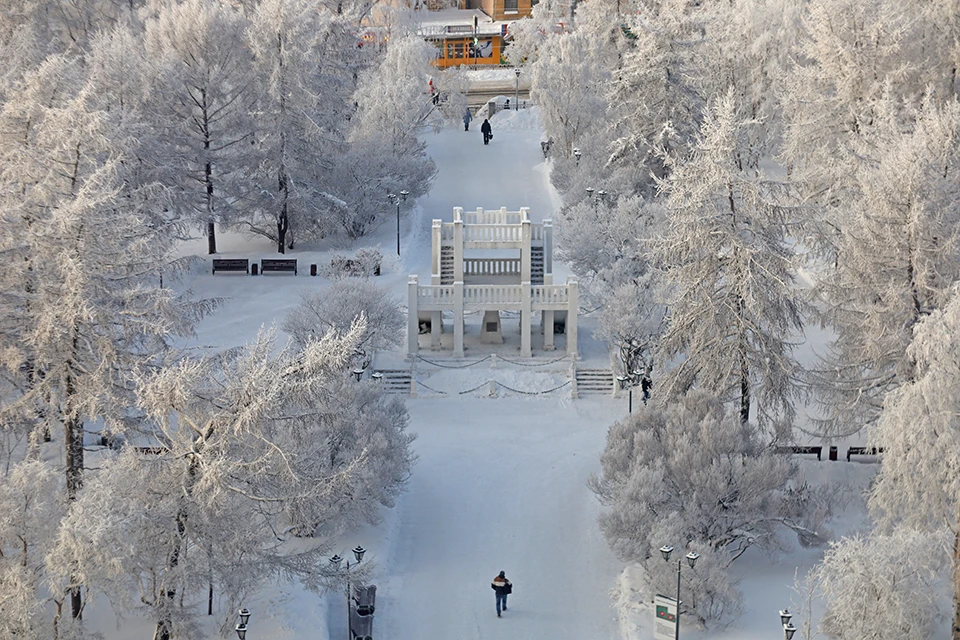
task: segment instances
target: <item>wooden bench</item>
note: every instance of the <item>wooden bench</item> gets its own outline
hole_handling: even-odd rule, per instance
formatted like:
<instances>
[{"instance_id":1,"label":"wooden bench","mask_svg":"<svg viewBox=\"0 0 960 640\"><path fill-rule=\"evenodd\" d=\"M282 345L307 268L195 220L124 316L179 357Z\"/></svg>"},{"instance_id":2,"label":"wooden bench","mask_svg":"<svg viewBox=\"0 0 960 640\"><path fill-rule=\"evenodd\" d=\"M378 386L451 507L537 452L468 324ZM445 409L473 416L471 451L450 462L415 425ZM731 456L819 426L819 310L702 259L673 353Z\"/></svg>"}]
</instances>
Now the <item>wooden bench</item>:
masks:
<instances>
[{"instance_id":1,"label":"wooden bench","mask_svg":"<svg viewBox=\"0 0 960 640\"><path fill-rule=\"evenodd\" d=\"M355 608L351 608L349 617L350 631L350 635L353 640L372 640L373 615L360 615Z\"/></svg>"},{"instance_id":2,"label":"wooden bench","mask_svg":"<svg viewBox=\"0 0 960 640\"><path fill-rule=\"evenodd\" d=\"M249 274L249 259L212 259L212 274L216 274L217 271L222 271L237 272L242 271Z\"/></svg>"},{"instance_id":3,"label":"wooden bench","mask_svg":"<svg viewBox=\"0 0 960 640\"><path fill-rule=\"evenodd\" d=\"M261 273L272 272L291 272L295 275L297 275L297 259L261 259Z\"/></svg>"},{"instance_id":4,"label":"wooden bench","mask_svg":"<svg viewBox=\"0 0 960 640\"><path fill-rule=\"evenodd\" d=\"M821 461L822 450L822 446L778 446L774 448L774 453L787 454L816 454L818 461Z\"/></svg>"},{"instance_id":5,"label":"wooden bench","mask_svg":"<svg viewBox=\"0 0 960 640\"><path fill-rule=\"evenodd\" d=\"M852 455L868 455L875 456L884 452L883 447L849 447L846 454L846 459L849 463Z\"/></svg>"},{"instance_id":6,"label":"wooden bench","mask_svg":"<svg viewBox=\"0 0 960 640\"><path fill-rule=\"evenodd\" d=\"M355 603L357 612L361 615L372 615L375 611L376 585L362 586L355 586L353 592L353 599Z\"/></svg>"}]
</instances>

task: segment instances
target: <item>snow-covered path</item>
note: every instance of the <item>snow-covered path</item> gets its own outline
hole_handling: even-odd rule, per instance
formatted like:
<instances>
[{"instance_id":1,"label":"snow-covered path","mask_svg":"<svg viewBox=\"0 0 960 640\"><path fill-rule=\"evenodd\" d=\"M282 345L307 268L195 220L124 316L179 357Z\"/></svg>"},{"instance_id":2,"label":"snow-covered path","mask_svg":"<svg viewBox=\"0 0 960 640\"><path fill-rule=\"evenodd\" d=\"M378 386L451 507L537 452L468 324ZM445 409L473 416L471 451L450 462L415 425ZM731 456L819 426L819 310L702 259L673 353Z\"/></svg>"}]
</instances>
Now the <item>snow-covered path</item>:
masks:
<instances>
[{"instance_id":1,"label":"snow-covered path","mask_svg":"<svg viewBox=\"0 0 960 640\"><path fill-rule=\"evenodd\" d=\"M513 638L525 640L599 640L620 637L609 593L621 568L602 538L597 522L598 504L584 482L597 469L607 427L625 407L606 398L572 402L564 391L542 399L454 397L407 400L418 459L407 489L382 526L362 537L377 561L378 600L375 636L393 640ZM427 139L439 172L432 192L418 202L420 213L408 226L406 269L429 278L430 219L452 220L452 207L516 210L528 205L534 222L554 216L554 204L544 175L536 120L523 113L500 113L493 121L495 136L490 146L483 146L477 120L468 132L450 127ZM496 619L491 579L503 569L516 586L503 619ZM345 635L344 623L335 615L330 630L333 639Z\"/></svg>"},{"instance_id":2,"label":"snow-covered path","mask_svg":"<svg viewBox=\"0 0 960 640\"><path fill-rule=\"evenodd\" d=\"M397 505L390 534L393 543L379 560L384 565L378 588L377 634L395 640L417 640L434 637L468 640L508 636L527 640L602 639L619 637L609 593L620 567L601 537L597 523L598 504L585 485L588 476L597 470L607 424L614 418L609 403L595 401L457 398L410 400L411 429L420 436L414 446L420 457L407 491ZM503 569L516 586L503 619L496 618L490 580ZM530 403L549 403L549 420L537 419ZM557 403L565 404L565 412L557 411Z\"/></svg>"}]
</instances>

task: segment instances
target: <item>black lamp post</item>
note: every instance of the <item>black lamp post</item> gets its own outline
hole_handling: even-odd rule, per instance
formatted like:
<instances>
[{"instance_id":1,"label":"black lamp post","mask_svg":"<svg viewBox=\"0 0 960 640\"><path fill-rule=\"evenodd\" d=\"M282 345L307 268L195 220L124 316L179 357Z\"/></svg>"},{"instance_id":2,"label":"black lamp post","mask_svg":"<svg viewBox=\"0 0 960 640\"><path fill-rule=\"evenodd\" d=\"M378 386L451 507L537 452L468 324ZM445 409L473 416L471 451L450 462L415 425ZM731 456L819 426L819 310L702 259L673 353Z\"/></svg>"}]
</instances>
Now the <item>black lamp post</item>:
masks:
<instances>
[{"instance_id":1,"label":"black lamp post","mask_svg":"<svg viewBox=\"0 0 960 640\"><path fill-rule=\"evenodd\" d=\"M682 559L678 559L677 564L677 590L676 601L677 613L675 631L675 639L679 640L680 617L681 613L680 608L681 603L680 598L681 577ZM659 549L665 561L669 561L672 552L674 548L668 544ZM689 552L685 557L690 567L694 568L696 562L700 555L694 552Z\"/></svg>"},{"instance_id":2,"label":"black lamp post","mask_svg":"<svg viewBox=\"0 0 960 640\"><path fill-rule=\"evenodd\" d=\"M399 192L399 195L391 193L388 194L388 198L396 205L397 235L397 251L399 257L401 252L400 237L400 203L405 201L410 192L404 189Z\"/></svg>"},{"instance_id":3,"label":"black lamp post","mask_svg":"<svg viewBox=\"0 0 960 640\"><path fill-rule=\"evenodd\" d=\"M347 606L347 622L348 620L347 630L348 640L352 640L352 635L350 627L350 572L351 565L348 559L345 564L345 590ZM360 563L366 551L362 546L358 545L352 550L357 561L355 565ZM339 570L342 559L339 555L335 555L328 560Z\"/></svg>"},{"instance_id":4,"label":"black lamp post","mask_svg":"<svg viewBox=\"0 0 960 640\"><path fill-rule=\"evenodd\" d=\"M578 166L582 154L580 149L578 148L574 148L573 153L575 157L576 162L576 166Z\"/></svg>"},{"instance_id":5,"label":"black lamp post","mask_svg":"<svg viewBox=\"0 0 960 640\"><path fill-rule=\"evenodd\" d=\"M245 640L245 638L248 628L247 624L251 614L249 610L245 608L241 608L238 613L240 621L235 627L235 630L238 636L239 640Z\"/></svg>"},{"instance_id":6,"label":"black lamp post","mask_svg":"<svg viewBox=\"0 0 960 640\"><path fill-rule=\"evenodd\" d=\"M515 110L519 110L519 79L521 72L519 68L515 68L516 85L515 100Z\"/></svg>"},{"instance_id":7,"label":"black lamp post","mask_svg":"<svg viewBox=\"0 0 960 640\"><path fill-rule=\"evenodd\" d=\"M791 640L796 632L796 627L789 622L793 615L786 609L779 611L779 613L784 633L785 640Z\"/></svg>"}]
</instances>

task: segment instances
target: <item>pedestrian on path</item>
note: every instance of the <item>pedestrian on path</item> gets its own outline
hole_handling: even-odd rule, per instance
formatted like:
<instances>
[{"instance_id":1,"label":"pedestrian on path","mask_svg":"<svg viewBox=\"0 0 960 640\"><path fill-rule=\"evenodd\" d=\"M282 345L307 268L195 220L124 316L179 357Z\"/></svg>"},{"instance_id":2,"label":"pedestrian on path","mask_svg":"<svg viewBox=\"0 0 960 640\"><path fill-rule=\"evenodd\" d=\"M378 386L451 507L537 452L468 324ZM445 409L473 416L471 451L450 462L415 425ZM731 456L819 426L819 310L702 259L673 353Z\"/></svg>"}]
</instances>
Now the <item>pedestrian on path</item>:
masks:
<instances>
[{"instance_id":1,"label":"pedestrian on path","mask_svg":"<svg viewBox=\"0 0 960 640\"><path fill-rule=\"evenodd\" d=\"M488 119L484 119L484 121L481 126L481 131L483 135L483 141L486 146L492 138L492 129Z\"/></svg>"},{"instance_id":2,"label":"pedestrian on path","mask_svg":"<svg viewBox=\"0 0 960 640\"><path fill-rule=\"evenodd\" d=\"M465 129L465 131L469 131L469 125L473 118L471 113L469 107L467 107L463 116L463 120Z\"/></svg>"},{"instance_id":3,"label":"pedestrian on path","mask_svg":"<svg viewBox=\"0 0 960 640\"><path fill-rule=\"evenodd\" d=\"M507 597L512 591L512 585L505 575L505 571L500 571L498 575L492 580L491 587L495 591L496 599L496 607L497 617L501 617L501 611L507 611Z\"/></svg>"}]
</instances>

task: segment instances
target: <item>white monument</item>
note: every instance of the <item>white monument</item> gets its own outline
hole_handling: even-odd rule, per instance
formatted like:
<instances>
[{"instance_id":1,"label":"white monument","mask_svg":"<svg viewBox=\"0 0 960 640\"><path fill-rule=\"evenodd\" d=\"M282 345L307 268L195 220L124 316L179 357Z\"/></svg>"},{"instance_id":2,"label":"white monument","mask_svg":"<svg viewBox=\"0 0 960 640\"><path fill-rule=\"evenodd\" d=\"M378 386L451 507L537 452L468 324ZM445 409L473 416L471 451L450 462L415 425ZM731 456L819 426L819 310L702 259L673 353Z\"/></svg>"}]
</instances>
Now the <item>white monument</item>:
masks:
<instances>
[{"instance_id":1,"label":"white monument","mask_svg":"<svg viewBox=\"0 0 960 640\"><path fill-rule=\"evenodd\" d=\"M419 350L419 331L421 322L430 324L431 348L441 348L442 312L453 312L453 357L464 357L464 312L479 311L484 313L483 342L494 343L503 341L498 314L506 310L520 311L521 356L531 356L531 327L534 314L540 312L543 331L543 349L548 352L554 348L555 314L565 315L567 354L577 358L577 324L578 284L576 278L568 278L565 284L553 285L552 262L553 237L551 220L535 225L530 220L528 207L513 212L507 210L464 212L461 207L455 207L453 223L445 223L438 219L432 221L431 285L420 285L416 274L408 277L408 353L412 358ZM504 251L509 257L466 257L466 251Z\"/></svg>"}]
</instances>

